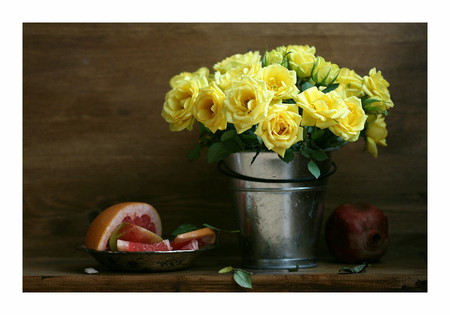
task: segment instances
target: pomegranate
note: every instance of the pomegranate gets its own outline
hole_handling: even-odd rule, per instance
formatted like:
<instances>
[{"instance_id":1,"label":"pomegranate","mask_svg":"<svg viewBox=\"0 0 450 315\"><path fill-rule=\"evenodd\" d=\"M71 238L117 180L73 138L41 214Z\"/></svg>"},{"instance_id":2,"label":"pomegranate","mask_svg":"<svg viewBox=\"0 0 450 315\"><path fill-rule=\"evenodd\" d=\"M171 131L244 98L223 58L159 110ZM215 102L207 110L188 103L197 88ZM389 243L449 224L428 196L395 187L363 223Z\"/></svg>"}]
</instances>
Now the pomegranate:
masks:
<instances>
[{"instance_id":1,"label":"pomegranate","mask_svg":"<svg viewBox=\"0 0 450 315\"><path fill-rule=\"evenodd\" d=\"M385 252L388 246L388 220L385 214L375 206L370 204L359 203L357 204L345 204L341 205L334 210L328 219L325 228L325 238L329 251L340 261L350 263L358 263L375 261L381 257Z\"/></svg>"}]
</instances>

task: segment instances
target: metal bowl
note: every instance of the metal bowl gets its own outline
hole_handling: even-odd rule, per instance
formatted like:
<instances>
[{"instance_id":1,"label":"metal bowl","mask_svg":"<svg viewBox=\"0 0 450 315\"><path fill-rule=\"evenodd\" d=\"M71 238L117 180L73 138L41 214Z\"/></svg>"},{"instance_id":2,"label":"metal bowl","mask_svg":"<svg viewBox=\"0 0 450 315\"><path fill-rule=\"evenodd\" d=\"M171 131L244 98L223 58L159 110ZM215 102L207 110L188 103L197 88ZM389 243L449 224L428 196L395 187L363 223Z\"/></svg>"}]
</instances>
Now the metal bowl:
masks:
<instances>
[{"instance_id":1,"label":"metal bowl","mask_svg":"<svg viewBox=\"0 0 450 315\"><path fill-rule=\"evenodd\" d=\"M210 246L197 250L158 251L146 252L135 252L113 251L98 251L81 246L80 248L85 250L89 253L101 264L112 270L121 271L131 271L135 272L144 271L154 272L180 270L185 269L193 265L197 258L204 253L214 248L214 246Z\"/></svg>"}]
</instances>

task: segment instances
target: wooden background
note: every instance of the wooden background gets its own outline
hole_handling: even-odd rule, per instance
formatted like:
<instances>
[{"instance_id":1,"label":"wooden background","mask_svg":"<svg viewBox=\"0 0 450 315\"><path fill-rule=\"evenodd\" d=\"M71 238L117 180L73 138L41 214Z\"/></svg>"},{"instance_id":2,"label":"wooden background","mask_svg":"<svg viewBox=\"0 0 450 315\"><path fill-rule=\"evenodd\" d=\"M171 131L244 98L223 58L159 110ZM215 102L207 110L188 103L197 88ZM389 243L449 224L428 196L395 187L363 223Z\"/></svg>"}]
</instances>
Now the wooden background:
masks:
<instances>
[{"instance_id":1,"label":"wooden background","mask_svg":"<svg viewBox=\"0 0 450 315\"><path fill-rule=\"evenodd\" d=\"M365 201L378 205L388 215L392 243L409 237L421 243L426 254L427 210L427 24L161 24L23 24L23 239L24 259L59 255L73 257L81 254L73 248L82 243L91 215L117 202L128 201L145 201L154 205L162 217L164 232L169 233L177 226L184 223L202 224L207 223L226 229L235 229L234 216L226 187L227 179L211 164L207 164L204 155L200 161L189 162L185 154L195 144L197 132L169 132L167 124L160 115L169 79L179 72L196 70L203 65L212 69L213 64L233 54L291 44L308 44L316 47L317 54L343 67L349 67L364 76L375 65L392 85L390 89L395 106L387 120L389 135L387 148L381 148L378 160L363 151L363 142L350 145L333 155L339 169L330 182L325 220L333 208L342 203ZM224 236L224 242L232 246L237 244L235 236Z\"/></svg>"}]
</instances>

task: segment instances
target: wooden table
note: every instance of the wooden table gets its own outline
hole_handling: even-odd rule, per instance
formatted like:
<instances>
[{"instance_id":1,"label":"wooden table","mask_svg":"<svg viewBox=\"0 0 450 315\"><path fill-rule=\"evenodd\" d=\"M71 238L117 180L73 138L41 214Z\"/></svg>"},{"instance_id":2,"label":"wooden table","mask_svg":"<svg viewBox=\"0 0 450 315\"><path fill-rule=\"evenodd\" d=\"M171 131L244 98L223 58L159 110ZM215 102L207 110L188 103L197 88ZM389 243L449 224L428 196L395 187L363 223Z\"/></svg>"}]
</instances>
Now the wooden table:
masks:
<instances>
[{"instance_id":1,"label":"wooden table","mask_svg":"<svg viewBox=\"0 0 450 315\"><path fill-rule=\"evenodd\" d=\"M414 245L423 243L424 239L416 235L412 237L395 238L394 245L381 260L368 266L364 272L356 274L340 274L338 270L355 265L338 263L328 256L322 256L317 267L295 271L283 270L257 270L245 269L252 272L253 289L245 289L237 285L230 274L218 274L218 270L227 266L239 266L239 258L227 249L216 249L201 256L192 267L186 270L156 273L128 273L111 271L100 265L86 253L82 252L77 256L70 258L57 258L53 257L30 259L24 264L23 291L46 292L244 292L365 292L427 291L427 275L426 254L423 250L423 246L410 245L412 240ZM86 274L83 269L91 267L97 269L98 274Z\"/></svg>"}]
</instances>

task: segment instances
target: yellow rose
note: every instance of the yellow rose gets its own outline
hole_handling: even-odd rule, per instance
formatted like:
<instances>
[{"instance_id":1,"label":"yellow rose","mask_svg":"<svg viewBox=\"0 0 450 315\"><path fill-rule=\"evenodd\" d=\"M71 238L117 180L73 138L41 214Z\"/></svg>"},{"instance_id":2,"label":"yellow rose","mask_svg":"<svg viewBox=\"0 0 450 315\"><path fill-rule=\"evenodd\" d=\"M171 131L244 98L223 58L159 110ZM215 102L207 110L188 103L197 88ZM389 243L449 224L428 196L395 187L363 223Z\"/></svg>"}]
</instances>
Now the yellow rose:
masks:
<instances>
[{"instance_id":1,"label":"yellow rose","mask_svg":"<svg viewBox=\"0 0 450 315\"><path fill-rule=\"evenodd\" d=\"M225 130L227 126L224 107L224 92L213 82L210 86L200 89L195 103L193 109L193 113L195 118L201 123L214 133L218 130Z\"/></svg>"},{"instance_id":2,"label":"yellow rose","mask_svg":"<svg viewBox=\"0 0 450 315\"><path fill-rule=\"evenodd\" d=\"M296 86L296 80L297 80L295 71L288 69L278 64L274 64L263 68L261 72L261 80L265 81L268 89L274 92L274 99L291 99L293 96L298 94L300 92Z\"/></svg>"},{"instance_id":3,"label":"yellow rose","mask_svg":"<svg viewBox=\"0 0 450 315\"><path fill-rule=\"evenodd\" d=\"M387 146L386 140L388 133L386 128L386 124L384 116L380 115L375 116L371 115L367 120L368 127L366 133L366 147L371 155L376 158L378 156L378 152L377 145Z\"/></svg>"},{"instance_id":4,"label":"yellow rose","mask_svg":"<svg viewBox=\"0 0 450 315\"><path fill-rule=\"evenodd\" d=\"M251 51L245 54L236 54L225 59L217 63L213 66L214 71L218 71L223 74L232 69L244 64L248 64L255 63L259 62L261 58L259 51L254 52Z\"/></svg>"},{"instance_id":5,"label":"yellow rose","mask_svg":"<svg viewBox=\"0 0 450 315\"><path fill-rule=\"evenodd\" d=\"M311 72L311 77L312 81L316 84L324 85L328 85L336 79L339 74L340 70L338 65L332 63L327 61L323 58L319 56L315 59L313 68Z\"/></svg>"},{"instance_id":6,"label":"yellow rose","mask_svg":"<svg viewBox=\"0 0 450 315\"><path fill-rule=\"evenodd\" d=\"M347 68L342 68L335 82L340 84L336 90L337 92L344 91L347 97L355 96L358 97L363 97L364 93L362 88L363 78L357 74L354 70L351 70Z\"/></svg>"},{"instance_id":7,"label":"yellow rose","mask_svg":"<svg viewBox=\"0 0 450 315\"><path fill-rule=\"evenodd\" d=\"M311 47L307 45L289 45L286 49L287 56L289 64L289 68L294 70L299 78L309 77L313 68L315 60L315 47Z\"/></svg>"},{"instance_id":8,"label":"yellow rose","mask_svg":"<svg viewBox=\"0 0 450 315\"><path fill-rule=\"evenodd\" d=\"M318 88L314 86L295 96L294 99L299 107L303 108L302 119L302 126L316 126L322 129L325 129L336 124L338 119L345 118L350 112L350 111L344 101L337 92L333 91L326 93L321 92Z\"/></svg>"},{"instance_id":9,"label":"yellow rose","mask_svg":"<svg viewBox=\"0 0 450 315\"><path fill-rule=\"evenodd\" d=\"M195 120L192 113L192 110L200 89L209 85L206 77L199 75L201 76L191 76L184 80L177 79L174 86L170 91L166 93L163 109L161 114L165 120L169 123L169 127L171 131L180 131L184 129L192 130L193 125Z\"/></svg>"},{"instance_id":10,"label":"yellow rose","mask_svg":"<svg viewBox=\"0 0 450 315\"><path fill-rule=\"evenodd\" d=\"M282 104L280 100L278 103L272 104L269 108L267 117L261 122L259 124L255 132L255 134L261 138L267 148L275 152L281 156L284 157L286 150L299 141L303 140L303 128L300 127L301 117L298 113L298 107L294 104Z\"/></svg>"},{"instance_id":11,"label":"yellow rose","mask_svg":"<svg viewBox=\"0 0 450 315\"><path fill-rule=\"evenodd\" d=\"M388 109L394 106L393 102L392 102L388 88L391 85L383 78L381 71L377 72L376 68L373 68L369 71L369 75L363 77L363 84L362 88L366 95L367 95L371 98L376 98L381 100L383 102L377 102L371 103L372 106L376 106L384 110Z\"/></svg>"},{"instance_id":12,"label":"yellow rose","mask_svg":"<svg viewBox=\"0 0 450 315\"><path fill-rule=\"evenodd\" d=\"M176 75L170 79L170 84L171 88L175 87L179 84L184 82L185 81L189 80L194 77L197 77L201 79L207 79L209 75L209 69L205 67L201 67L203 68L199 68L196 72L183 72L177 75Z\"/></svg>"},{"instance_id":13,"label":"yellow rose","mask_svg":"<svg viewBox=\"0 0 450 315\"><path fill-rule=\"evenodd\" d=\"M217 71L214 76L215 81L220 88L224 90L230 88L233 83L242 79L242 77L247 76L257 79L261 79L261 70L262 68L261 63L252 63L250 64L243 64L232 69L223 74Z\"/></svg>"},{"instance_id":14,"label":"yellow rose","mask_svg":"<svg viewBox=\"0 0 450 315\"><path fill-rule=\"evenodd\" d=\"M338 119L338 124L328 127L335 135L339 136L346 141L351 142L355 142L359 137L360 133L364 128L367 117L362 107L361 101L357 96L352 96L343 100L350 112L346 117Z\"/></svg>"},{"instance_id":15,"label":"yellow rose","mask_svg":"<svg viewBox=\"0 0 450 315\"><path fill-rule=\"evenodd\" d=\"M231 88L225 91L225 103L227 122L233 123L238 133L241 133L249 129L263 120L267 114L268 107L272 100L273 92L268 90L264 81L254 79L246 76L241 80L234 83Z\"/></svg>"}]
</instances>

